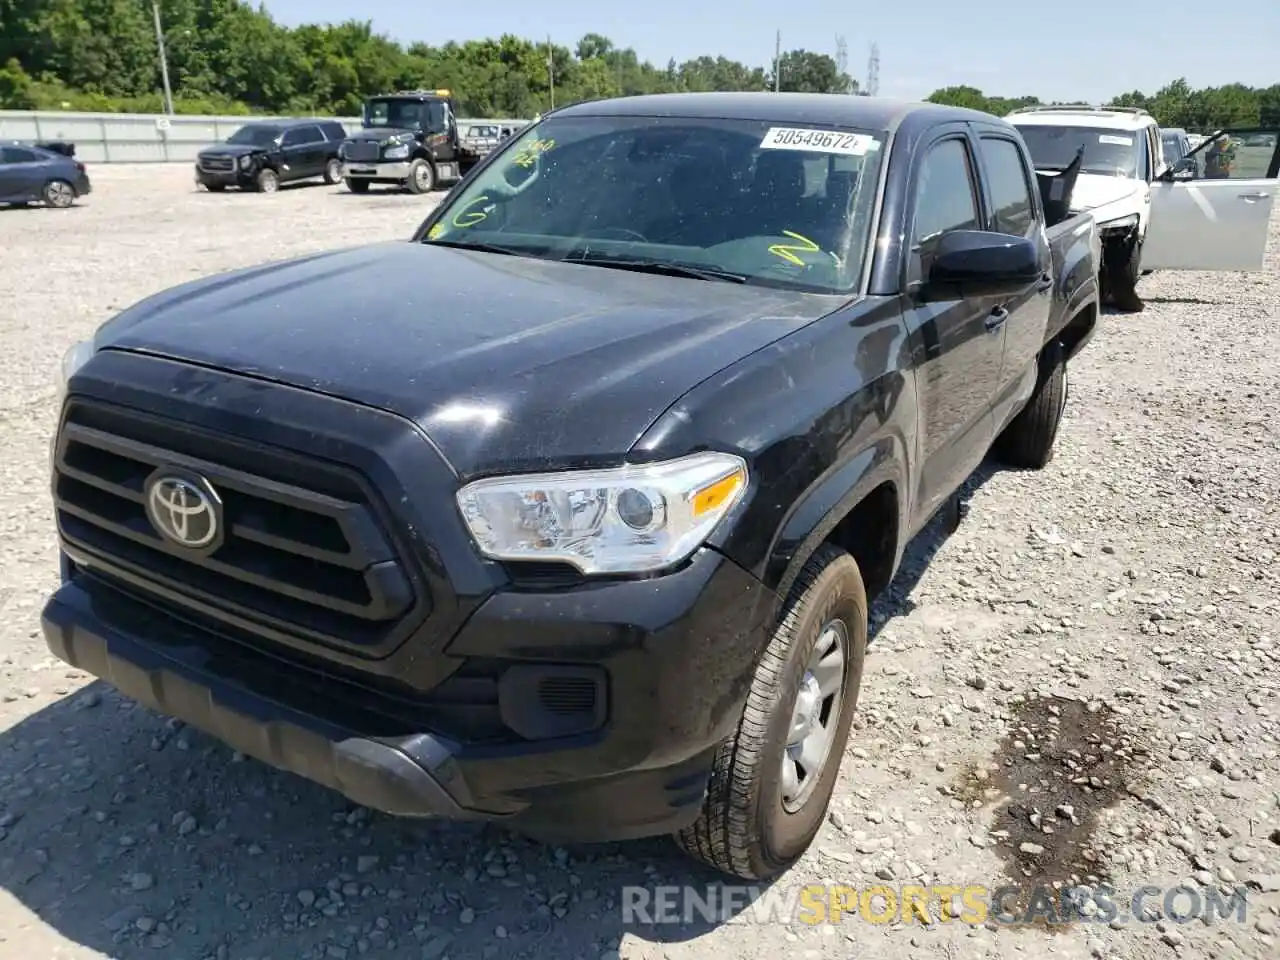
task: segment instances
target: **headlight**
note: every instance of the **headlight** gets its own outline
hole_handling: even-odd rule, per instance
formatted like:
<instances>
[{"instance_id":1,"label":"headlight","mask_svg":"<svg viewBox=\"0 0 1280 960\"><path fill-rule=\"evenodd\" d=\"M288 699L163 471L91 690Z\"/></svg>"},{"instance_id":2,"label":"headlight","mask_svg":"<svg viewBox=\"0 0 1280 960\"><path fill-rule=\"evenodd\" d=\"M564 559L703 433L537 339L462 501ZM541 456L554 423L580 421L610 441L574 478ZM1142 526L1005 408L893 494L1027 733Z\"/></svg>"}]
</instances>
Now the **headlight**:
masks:
<instances>
[{"instance_id":1,"label":"headlight","mask_svg":"<svg viewBox=\"0 0 1280 960\"><path fill-rule=\"evenodd\" d=\"M251 166L253 161L251 155L244 155L239 160L239 165L241 169L248 170Z\"/></svg>"},{"instance_id":2,"label":"headlight","mask_svg":"<svg viewBox=\"0 0 1280 960\"><path fill-rule=\"evenodd\" d=\"M95 345L91 339L78 342L67 351L62 358L57 385L60 396L64 393L69 380L95 354Z\"/></svg>"},{"instance_id":3,"label":"headlight","mask_svg":"<svg viewBox=\"0 0 1280 960\"><path fill-rule=\"evenodd\" d=\"M59 416L69 379L96 353L92 339L75 343L63 356L57 376L56 391L56 404L59 409ZM55 460L57 436L56 429L50 437L48 454L51 467Z\"/></svg>"},{"instance_id":4,"label":"headlight","mask_svg":"<svg viewBox=\"0 0 1280 960\"><path fill-rule=\"evenodd\" d=\"M384 152L385 159L395 160L407 158L409 155L409 146L406 144L400 144L387 147Z\"/></svg>"},{"instance_id":5,"label":"headlight","mask_svg":"<svg viewBox=\"0 0 1280 960\"><path fill-rule=\"evenodd\" d=\"M339 158L345 160L347 156L347 150L348 146L345 142L340 145L338 150L338 154Z\"/></svg>"},{"instance_id":6,"label":"headlight","mask_svg":"<svg viewBox=\"0 0 1280 960\"><path fill-rule=\"evenodd\" d=\"M744 495L748 481L745 461L735 455L707 452L661 463L607 469L484 479L465 486L456 495L461 513L481 552L494 560L559 562L571 564L585 574L649 572L681 562L700 546Z\"/></svg>"},{"instance_id":7,"label":"headlight","mask_svg":"<svg viewBox=\"0 0 1280 960\"><path fill-rule=\"evenodd\" d=\"M1139 224L1139 214L1134 213L1114 219L1102 221L1098 223L1099 230L1105 230L1110 231L1127 229L1135 227Z\"/></svg>"}]
</instances>

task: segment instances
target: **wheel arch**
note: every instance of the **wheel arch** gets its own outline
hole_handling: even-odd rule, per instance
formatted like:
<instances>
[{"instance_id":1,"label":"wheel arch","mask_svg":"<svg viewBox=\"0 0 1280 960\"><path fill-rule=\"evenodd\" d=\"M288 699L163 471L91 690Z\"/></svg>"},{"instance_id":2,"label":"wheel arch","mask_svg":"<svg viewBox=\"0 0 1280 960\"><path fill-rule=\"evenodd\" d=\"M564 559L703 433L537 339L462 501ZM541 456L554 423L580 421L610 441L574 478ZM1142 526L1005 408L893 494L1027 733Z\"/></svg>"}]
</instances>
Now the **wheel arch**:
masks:
<instances>
[{"instance_id":1,"label":"wheel arch","mask_svg":"<svg viewBox=\"0 0 1280 960\"><path fill-rule=\"evenodd\" d=\"M887 588L897 570L901 556L906 502L905 459L902 444L896 437L886 436L825 474L797 502L788 513L774 539L764 573L764 581L783 599L790 592L803 566L819 547L829 542L849 552L858 563L870 603Z\"/></svg>"}]
</instances>

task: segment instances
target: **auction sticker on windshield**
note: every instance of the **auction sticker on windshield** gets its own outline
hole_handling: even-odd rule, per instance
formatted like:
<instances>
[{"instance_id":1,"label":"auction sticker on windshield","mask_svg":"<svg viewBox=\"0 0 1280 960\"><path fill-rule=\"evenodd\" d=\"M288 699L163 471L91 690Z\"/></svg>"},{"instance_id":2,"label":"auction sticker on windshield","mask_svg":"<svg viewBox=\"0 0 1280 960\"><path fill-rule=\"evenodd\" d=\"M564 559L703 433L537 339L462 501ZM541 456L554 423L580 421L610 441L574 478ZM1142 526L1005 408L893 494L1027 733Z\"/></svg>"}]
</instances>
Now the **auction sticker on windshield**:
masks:
<instances>
[{"instance_id":1,"label":"auction sticker on windshield","mask_svg":"<svg viewBox=\"0 0 1280 960\"><path fill-rule=\"evenodd\" d=\"M871 150L878 149L879 145L875 138L864 134L851 134L827 130L774 127L768 130L760 144L760 149L784 149L861 156Z\"/></svg>"},{"instance_id":2,"label":"auction sticker on windshield","mask_svg":"<svg viewBox=\"0 0 1280 960\"><path fill-rule=\"evenodd\" d=\"M1132 146L1135 140L1131 137L1104 134L1099 136L1098 140L1100 144L1116 145L1123 146Z\"/></svg>"}]
</instances>

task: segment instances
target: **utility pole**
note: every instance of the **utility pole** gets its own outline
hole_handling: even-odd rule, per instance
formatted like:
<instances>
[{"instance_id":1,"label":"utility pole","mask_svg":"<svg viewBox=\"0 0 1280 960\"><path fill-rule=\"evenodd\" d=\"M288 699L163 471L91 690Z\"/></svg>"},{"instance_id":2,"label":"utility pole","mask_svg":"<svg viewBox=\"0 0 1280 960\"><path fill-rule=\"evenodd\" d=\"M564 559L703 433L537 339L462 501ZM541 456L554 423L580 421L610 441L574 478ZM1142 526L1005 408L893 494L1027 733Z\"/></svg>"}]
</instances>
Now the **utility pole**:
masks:
<instances>
[{"instance_id":1,"label":"utility pole","mask_svg":"<svg viewBox=\"0 0 1280 960\"><path fill-rule=\"evenodd\" d=\"M554 68L553 49L550 35L548 33L547 38L548 51L547 56L548 74L549 78L550 102L551 109L555 108L554 81Z\"/></svg>"},{"instance_id":2,"label":"utility pole","mask_svg":"<svg viewBox=\"0 0 1280 960\"><path fill-rule=\"evenodd\" d=\"M840 92L847 94L853 92L848 72L848 59L847 44L844 37L837 34L835 40L836 54L835 58L838 76L845 85Z\"/></svg>"},{"instance_id":3,"label":"utility pole","mask_svg":"<svg viewBox=\"0 0 1280 960\"><path fill-rule=\"evenodd\" d=\"M880 58L878 44L873 42L870 47L866 87L866 95L874 97L878 95L880 70Z\"/></svg>"},{"instance_id":4,"label":"utility pole","mask_svg":"<svg viewBox=\"0 0 1280 960\"><path fill-rule=\"evenodd\" d=\"M174 115L174 109L169 77L166 53L160 15L158 0L152 0L153 16L158 49L166 108L166 112L170 115Z\"/></svg>"},{"instance_id":5,"label":"utility pole","mask_svg":"<svg viewBox=\"0 0 1280 960\"><path fill-rule=\"evenodd\" d=\"M781 46L781 33L779 29L776 33L774 71L774 92L780 92L780 68Z\"/></svg>"}]
</instances>

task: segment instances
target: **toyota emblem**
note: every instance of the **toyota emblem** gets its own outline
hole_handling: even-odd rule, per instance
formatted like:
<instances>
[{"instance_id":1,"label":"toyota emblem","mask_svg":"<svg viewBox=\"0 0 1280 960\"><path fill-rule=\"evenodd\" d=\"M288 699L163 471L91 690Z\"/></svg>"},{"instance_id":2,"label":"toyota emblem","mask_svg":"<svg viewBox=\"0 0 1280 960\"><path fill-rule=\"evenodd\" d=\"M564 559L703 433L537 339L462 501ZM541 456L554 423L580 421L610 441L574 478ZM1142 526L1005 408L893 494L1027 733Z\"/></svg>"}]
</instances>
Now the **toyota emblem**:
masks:
<instances>
[{"instance_id":1,"label":"toyota emblem","mask_svg":"<svg viewBox=\"0 0 1280 960\"><path fill-rule=\"evenodd\" d=\"M146 493L146 511L151 524L164 539L178 546L192 550L201 550L213 544L220 535L220 505L217 496L207 483L173 475L160 474L150 481Z\"/></svg>"}]
</instances>

